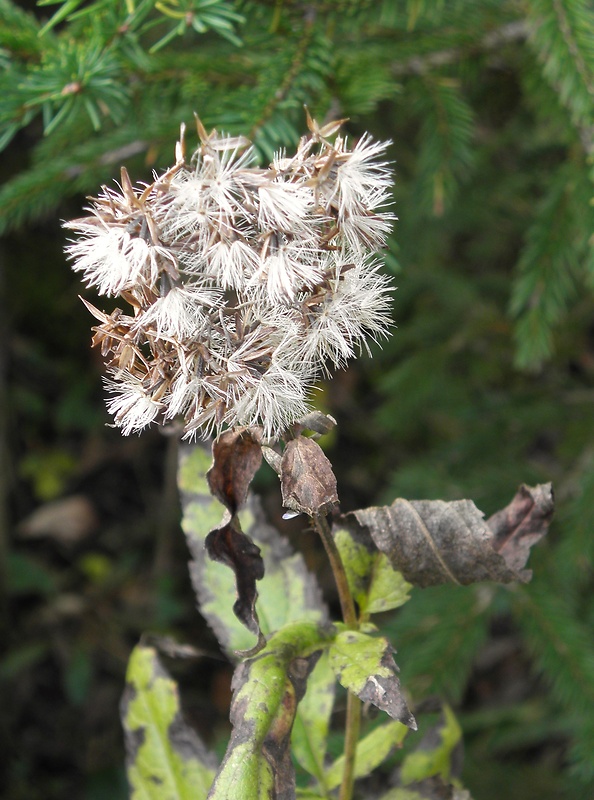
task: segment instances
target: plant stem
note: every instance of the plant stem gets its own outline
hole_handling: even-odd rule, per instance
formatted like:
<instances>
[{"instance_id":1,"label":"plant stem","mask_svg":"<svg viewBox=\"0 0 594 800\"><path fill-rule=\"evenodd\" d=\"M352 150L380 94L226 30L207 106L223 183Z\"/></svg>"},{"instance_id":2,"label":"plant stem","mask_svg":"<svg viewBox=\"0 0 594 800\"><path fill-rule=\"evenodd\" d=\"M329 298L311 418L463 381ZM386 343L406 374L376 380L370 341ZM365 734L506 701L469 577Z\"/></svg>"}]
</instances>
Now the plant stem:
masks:
<instances>
[{"instance_id":1,"label":"plant stem","mask_svg":"<svg viewBox=\"0 0 594 800\"><path fill-rule=\"evenodd\" d=\"M337 588L344 622L349 627L354 629L358 628L358 620L353 597L351 593L343 563L326 518L321 515L317 515L312 518L314 526L321 538L330 562ZM358 697L348 690L347 701L347 710L345 726L345 740L344 753L345 763L339 796L339 800L351 800L353 793L355 771L356 751L359 737L361 713L361 703Z\"/></svg>"},{"instance_id":2,"label":"plant stem","mask_svg":"<svg viewBox=\"0 0 594 800\"><path fill-rule=\"evenodd\" d=\"M360 729L361 713L361 702L357 696L348 690L347 699L347 710L345 728L345 737L344 756L345 760L343 776L339 796L339 800L351 800L353 792L355 774L356 752Z\"/></svg>"},{"instance_id":3,"label":"plant stem","mask_svg":"<svg viewBox=\"0 0 594 800\"><path fill-rule=\"evenodd\" d=\"M358 621L353 598L351 593L343 563L329 526L326 517L322 515L314 515L312 519L314 527L320 535L331 565L338 592L343 619L347 626L354 629L358 627Z\"/></svg>"}]
</instances>

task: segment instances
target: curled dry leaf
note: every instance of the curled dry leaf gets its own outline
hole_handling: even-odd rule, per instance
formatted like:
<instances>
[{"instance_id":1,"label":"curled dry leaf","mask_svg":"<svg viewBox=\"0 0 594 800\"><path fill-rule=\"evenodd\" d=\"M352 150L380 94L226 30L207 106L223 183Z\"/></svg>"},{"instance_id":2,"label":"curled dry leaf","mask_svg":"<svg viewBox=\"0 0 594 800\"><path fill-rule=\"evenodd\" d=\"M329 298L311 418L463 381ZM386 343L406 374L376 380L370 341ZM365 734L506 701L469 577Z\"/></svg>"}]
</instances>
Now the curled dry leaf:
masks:
<instances>
[{"instance_id":1,"label":"curled dry leaf","mask_svg":"<svg viewBox=\"0 0 594 800\"><path fill-rule=\"evenodd\" d=\"M231 609L238 596L235 574L208 556L204 543L210 532L224 528L231 516L211 494L205 476L211 459L203 446L183 447L180 456L179 483L184 511L182 525L192 557L190 564L190 574L200 609L224 650L231 659L253 646L252 635ZM247 502L236 517L246 535L261 552L267 579L258 583L258 596L257 605L261 610L262 633L268 635L292 621L307 619L321 622L328 617L317 582L307 569L302 555L294 552L287 542L267 520L257 497L248 492ZM249 550L252 554L246 567L255 575L260 573L257 552ZM213 536L215 549L223 555L226 549L224 537ZM255 583L249 583L249 597L243 597L242 607L244 611L252 607L251 593Z\"/></svg>"},{"instance_id":2,"label":"curled dry leaf","mask_svg":"<svg viewBox=\"0 0 594 800\"><path fill-rule=\"evenodd\" d=\"M225 505L233 515L246 501L250 484L262 461L261 438L261 431L257 428L248 428L224 432L212 444L213 462L207 474L207 479L211 493Z\"/></svg>"},{"instance_id":3,"label":"curled dry leaf","mask_svg":"<svg viewBox=\"0 0 594 800\"><path fill-rule=\"evenodd\" d=\"M282 455L270 447L264 446L262 448L262 453L264 458L271 468L275 471L279 477L281 473L281 469Z\"/></svg>"},{"instance_id":4,"label":"curled dry leaf","mask_svg":"<svg viewBox=\"0 0 594 800\"><path fill-rule=\"evenodd\" d=\"M488 519L487 523L493 534L492 544L494 548L505 560L509 568L518 572L523 569L528 559L530 549L545 533L554 511L554 500L552 487L550 483L531 487L521 485L511 502L503 509L497 512Z\"/></svg>"},{"instance_id":5,"label":"curled dry leaf","mask_svg":"<svg viewBox=\"0 0 594 800\"><path fill-rule=\"evenodd\" d=\"M377 548L387 555L393 567L402 573L406 580L417 586L424 587L450 582L466 585L475 582L489 580L505 583L531 580L531 571L524 569L531 545L545 535L554 510L553 495L551 485L545 484L533 488L522 486L510 504L486 522L481 511L469 500L448 502L440 501L410 501L398 498L391 506L363 509L347 515L346 522L368 532Z\"/></svg>"},{"instance_id":6,"label":"curled dry leaf","mask_svg":"<svg viewBox=\"0 0 594 800\"><path fill-rule=\"evenodd\" d=\"M327 514L338 505L337 485L331 464L317 443L308 437L299 436L287 443L281 461L281 488L283 504L287 509L312 516Z\"/></svg>"},{"instance_id":7,"label":"curled dry leaf","mask_svg":"<svg viewBox=\"0 0 594 800\"><path fill-rule=\"evenodd\" d=\"M297 424L304 429L310 430L321 435L328 433L337 425L336 420L330 415L324 414L318 410L314 410L298 420L297 419Z\"/></svg>"},{"instance_id":8,"label":"curled dry leaf","mask_svg":"<svg viewBox=\"0 0 594 800\"><path fill-rule=\"evenodd\" d=\"M262 461L261 442L261 432L257 427L224 432L212 444L213 462L206 476L211 494L224 504L228 511L220 525L209 533L205 540L205 547L210 558L231 567L236 576L237 598L233 608L235 615L250 631L258 636L258 648L262 646L264 641L255 607L257 596L256 582L264 577L264 563L259 548L241 529L241 525L237 512L246 501L250 484Z\"/></svg>"},{"instance_id":9,"label":"curled dry leaf","mask_svg":"<svg viewBox=\"0 0 594 800\"><path fill-rule=\"evenodd\" d=\"M210 558L231 567L236 576L237 598L233 608L234 613L250 631L260 636L260 628L255 606L257 596L256 581L262 579L264 575L264 562L261 556L259 547L246 535L241 531L238 518L233 516L222 525L209 533L205 540L205 547Z\"/></svg>"}]
</instances>

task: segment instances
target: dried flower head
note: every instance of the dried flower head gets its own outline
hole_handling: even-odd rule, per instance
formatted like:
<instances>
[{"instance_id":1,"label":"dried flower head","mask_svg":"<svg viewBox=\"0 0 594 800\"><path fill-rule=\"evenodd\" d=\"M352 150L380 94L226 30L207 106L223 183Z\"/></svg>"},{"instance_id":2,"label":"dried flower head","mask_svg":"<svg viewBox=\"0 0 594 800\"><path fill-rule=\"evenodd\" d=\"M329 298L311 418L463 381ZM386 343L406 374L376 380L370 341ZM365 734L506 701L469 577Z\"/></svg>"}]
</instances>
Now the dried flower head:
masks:
<instances>
[{"instance_id":1,"label":"dried flower head","mask_svg":"<svg viewBox=\"0 0 594 800\"><path fill-rule=\"evenodd\" d=\"M307 393L318 375L339 366L388 333L390 282L380 271L372 255L385 246L394 216L385 209L390 198L391 174L383 158L387 144L364 135L352 149L339 134L340 122L320 128L308 115L310 134L302 138L293 158L279 153L267 169L255 167L253 149L247 139L207 133L199 122L200 147L186 162L183 126L175 165L148 185L133 187L124 168L119 189L105 189L91 203L89 216L65 224L77 237L66 247L74 268L99 294L122 297L133 310L127 314L118 309L109 316L86 303L98 321L92 343L99 346L107 362L108 409L125 435L155 423L183 417L186 437L220 431L224 427L261 425L265 438L274 439L308 411Z\"/></svg>"}]
</instances>

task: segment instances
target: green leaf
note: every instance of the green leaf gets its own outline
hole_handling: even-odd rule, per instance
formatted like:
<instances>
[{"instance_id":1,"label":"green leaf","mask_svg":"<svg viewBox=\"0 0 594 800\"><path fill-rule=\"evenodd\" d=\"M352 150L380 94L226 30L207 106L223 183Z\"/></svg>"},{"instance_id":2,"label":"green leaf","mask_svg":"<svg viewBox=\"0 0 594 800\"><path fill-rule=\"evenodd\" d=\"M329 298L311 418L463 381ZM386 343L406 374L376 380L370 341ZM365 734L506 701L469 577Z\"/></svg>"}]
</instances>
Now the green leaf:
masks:
<instances>
[{"instance_id":1,"label":"green leaf","mask_svg":"<svg viewBox=\"0 0 594 800\"><path fill-rule=\"evenodd\" d=\"M361 632L346 629L339 632L334 642L330 645L329 652L330 664L339 682L365 702L370 702L386 712L395 719L416 730L416 722L408 709L400 688L400 683L396 674L397 668L392 655L393 650L387 639L374 637Z\"/></svg>"},{"instance_id":2,"label":"green leaf","mask_svg":"<svg viewBox=\"0 0 594 800\"><path fill-rule=\"evenodd\" d=\"M210 465L210 456L203 448L195 447L182 453L179 471L179 483L184 511L182 524L193 559L189 567L200 610L215 633L222 647L232 656L236 650L246 650L254 645L254 637L234 615L233 610L236 595L234 575L229 568L208 558L204 550L204 541L209 532L219 524L224 510L222 504L211 496L205 475ZM238 514L242 529L260 548L265 566L265 579L260 583L257 607L261 630L265 634L270 634L292 621L305 620L320 622L328 618L316 581L307 570L302 555L294 552L276 530L266 522L258 502L251 496L245 509Z\"/></svg>"},{"instance_id":3,"label":"green leaf","mask_svg":"<svg viewBox=\"0 0 594 800\"><path fill-rule=\"evenodd\" d=\"M359 114L371 112L383 100L394 97L401 89L395 81L391 71L392 67L392 60L385 57L385 52L380 52L382 47L373 47L367 41L364 46L354 47L338 56L336 68L337 87L340 100L344 106Z\"/></svg>"},{"instance_id":4,"label":"green leaf","mask_svg":"<svg viewBox=\"0 0 594 800\"><path fill-rule=\"evenodd\" d=\"M176 36L183 36L190 25L197 34L206 34L210 28L236 46L242 46L242 40L234 33L233 23L244 23L245 18L238 14L223 0L198 0L198 2L173 2L169 5L165 2L159 2L154 5L163 16L163 21L170 20L180 20L151 48L150 53L157 52Z\"/></svg>"},{"instance_id":5,"label":"green leaf","mask_svg":"<svg viewBox=\"0 0 594 800\"><path fill-rule=\"evenodd\" d=\"M290 624L272 636L264 649L254 657L239 664L233 678L234 694L230 716L234 731L208 800L236 800L243 797L252 800L267 800L271 797L288 797L294 795L294 773L290 755L290 738L298 702L304 694L307 678L317 659L319 651L326 647L333 631L311 622Z\"/></svg>"},{"instance_id":6,"label":"green leaf","mask_svg":"<svg viewBox=\"0 0 594 800\"><path fill-rule=\"evenodd\" d=\"M352 531L344 527L333 528L333 536L341 557L347 576L348 583L354 599L361 609L366 604L370 577L374 556L373 545L369 537L362 538L358 530Z\"/></svg>"},{"instance_id":7,"label":"green leaf","mask_svg":"<svg viewBox=\"0 0 594 800\"><path fill-rule=\"evenodd\" d=\"M39 594L48 595L57 592L57 583L54 575L40 562L30 557L17 552L8 554L7 565L7 592L12 595L33 594Z\"/></svg>"},{"instance_id":8,"label":"green leaf","mask_svg":"<svg viewBox=\"0 0 594 800\"><path fill-rule=\"evenodd\" d=\"M42 48L39 38L39 24L34 15L9 0L0 0L0 47L12 56L31 58L37 56ZM4 104L6 101L6 97L3 93L2 98Z\"/></svg>"},{"instance_id":9,"label":"green leaf","mask_svg":"<svg viewBox=\"0 0 594 800\"><path fill-rule=\"evenodd\" d=\"M410 598L410 592L413 586L405 580L401 573L392 567L387 556L379 552L374 559L371 581L367 601L367 613L378 613L397 608L405 604Z\"/></svg>"},{"instance_id":10,"label":"green leaf","mask_svg":"<svg viewBox=\"0 0 594 800\"><path fill-rule=\"evenodd\" d=\"M32 642L17 648L12 648L0 661L0 682L18 679L22 679L24 674L27 670L32 669L50 653L50 644L47 642Z\"/></svg>"},{"instance_id":11,"label":"green leaf","mask_svg":"<svg viewBox=\"0 0 594 800\"><path fill-rule=\"evenodd\" d=\"M398 787L391 790L380 798L380 800L426 800L427 797L416 791Z\"/></svg>"},{"instance_id":12,"label":"green leaf","mask_svg":"<svg viewBox=\"0 0 594 800\"><path fill-rule=\"evenodd\" d=\"M33 483L36 496L41 500L46 501L52 500L62 495L76 467L76 459L70 454L61 448L53 448L40 452L31 452L24 456L20 463L20 473Z\"/></svg>"},{"instance_id":13,"label":"green leaf","mask_svg":"<svg viewBox=\"0 0 594 800\"><path fill-rule=\"evenodd\" d=\"M82 706L88 698L93 679L93 662L88 649L80 646L74 648L63 674L63 685L65 693L70 703L74 706Z\"/></svg>"},{"instance_id":14,"label":"green leaf","mask_svg":"<svg viewBox=\"0 0 594 800\"><path fill-rule=\"evenodd\" d=\"M594 701L594 655L591 626L576 618L572 608L565 599L563 584L555 583L557 567L550 567L552 575L544 576L527 590L518 591L512 598L528 648L532 652L536 665L542 672L542 679L550 684L552 694L564 710L574 712L571 723L572 741L568 751L568 760L573 762L573 770L594 784L594 765L592 761L592 750L594 746L594 727L590 710Z\"/></svg>"},{"instance_id":15,"label":"green leaf","mask_svg":"<svg viewBox=\"0 0 594 800\"><path fill-rule=\"evenodd\" d=\"M195 732L188 727L181 716L178 689L161 664L155 649L140 644L132 652L126 676L127 685L122 704L122 718L126 740L128 781L130 786L130 800L204 800L215 775L210 758Z\"/></svg>"},{"instance_id":16,"label":"green leaf","mask_svg":"<svg viewBox=\"0 0 594 800\"><path fill-rule=\"evenodd\" d=\"M386 759L393 749L401 744L408 732L408 727L397 721L392 721L376 728L358 742L355 763L355 779L362 778L369 774ZM341 756L331 765L326 774L326 784L329 789L333 789L341 784L344 768L344 756Z\"/></svg>"},{"instance_id":17,"label":"green leaf","mask_svg":"<svg viewBox=\"0 0 594 800\"><path fill-rule=\"evenodd\" d=\"M307 689L304 697L299 704L292 734L293 754L300 765L318 780L322 787L326 788L324 763L330 719L334 701L336 681L329 664L327 652L323 652L307 682Z\"/></svg>"},{"instance_id":18,"label":"green leaf","mask_svg":"<svg viewBox=\"0 0 594 800\"><path fill-rule=\"evenodd\" d=\"M439 743L435 747L425 749L423 742L418 750L407 755L402 764L400 775L401 780L404 785L420 781L435 775L440 775L445 783L449 782L451 767L451 754L461 738L462 732L455 716L449 706L444 704L442 724L438 727Z\"/></svg>"},{"instance_id":19,"label":"green leaf","mask_svg":"<svg viewBox=\"0 0 594 800\"><path fill-rule=\"evenodd\" d=\"M341 527L333 530L333 535L342 559L351 591L362 615L382 612L402 606L409 598L409 593L412 587L397 570L392 567L388 558L376 549L368 536L364 537L358 529Z\"/></svg>"}]
</instances>

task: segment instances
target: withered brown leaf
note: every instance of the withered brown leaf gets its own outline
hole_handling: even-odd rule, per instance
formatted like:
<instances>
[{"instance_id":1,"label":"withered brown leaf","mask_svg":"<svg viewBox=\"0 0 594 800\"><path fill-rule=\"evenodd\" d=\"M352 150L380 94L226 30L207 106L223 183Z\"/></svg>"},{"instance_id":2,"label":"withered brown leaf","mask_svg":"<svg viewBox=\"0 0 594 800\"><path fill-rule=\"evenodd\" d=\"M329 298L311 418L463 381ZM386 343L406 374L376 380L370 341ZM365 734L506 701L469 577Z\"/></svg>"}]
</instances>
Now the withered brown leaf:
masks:
<instances>
[{"instance_id":1,"label":"withered brown leaf","mask_svg":"<svg viewBox=\"0 0 594 800\"><path fill-rule=\"evenodd\" d=\"M395 663L391 652L387 651L382 658L381 666L389 670L390 674L386 676L379 676L371 675L358 695L363 702L371 704L383 710L391 716L413 730L417 730L417 723L406 703L397 674L398 668Z\"/></svg>"},{"instance_id":2,"label":"withered brown leaf","mask_svg":"<svg viewBox=\"0 0 594 800\"><path fill-rule=\"evenodd\" d=\"M481 512L471 500L452 501L410 501L399 498L390 506L369 508L353 512L346 517L347 524L358 526L368 532L377 548L388 556L393 567L402 573L407 581L421 587L450 582L466 585L477 581L490 580L505 583L530 580L531 571L523 569L529 554L530 547L546 533L553 511L553 497L550 483L532 488L522 486L512 502L486 522Z\"/></svg>"},{"instance_id":3,"label":"withered brown leaf","mask_svg":"<svg viewBox=\"0 0 594 800\"><path fill-rule=\"evenodd\" d=\"M231 514L235 514L240 507L245 503L250 484L262 461L261 438L259 429L248 428L224 432L212 444L213 462L207 473L207 479L211 493L227 507Z\"/></svg>"},{"instance_id":4,"label":"withered brown leaf","mask_svg":"<svg viewBox=\"0 0 594 800\"><path fill-rule=\"evenodd\" d=\"M312 516L328 513L338 505L337 485L331 464L318 444L310 438L299 436L287 443L281 461L281 488L283 504L287 509Z\"/></svg>"},{"instance_id":5,"label":"withered brown leaf","mask_svg":"<svg viewBox=\"0 0 594 800\"><path fill-rule=\"evenodd\" d=\"M528 559L530 548L544 535L551 520L554 510L554 497L552 487L549 483L531 487L522 484L510 503L487 520L488 525L493 534L492 544L495 550L502 555L510 569L518 572L523 569Z\"/></svg>"},{"instance_id":6,"label":"withered brown leaf","mask_svg":"<svg viewBox=\"0 0 594 800\"><path fill-rule=\"evenodd\" d=\"M219 527L211 531L205 539L205 547L210 558L223 563L228 566L234 571L236 577L237 599L233 608L234 613L250 631L260 636L260 628L255 606L257 596L256 581L262 579L264 575L264 562L260 554L260 548L246 535L242 532L237 517L233 515Z\"/></svg>"},{"instance_id":7,"label":"withered brown leaf","mask_svg":"<svg viewBox=\"0 0 594 800\"><path fill-rule=\"evenodd\" d=\"M326 434L336 426L336 420L330 415L324 414L318 410L313 410L297 421L297 425L301 428L310 430L321 435Z\"/></svg>"}]
</instances>

